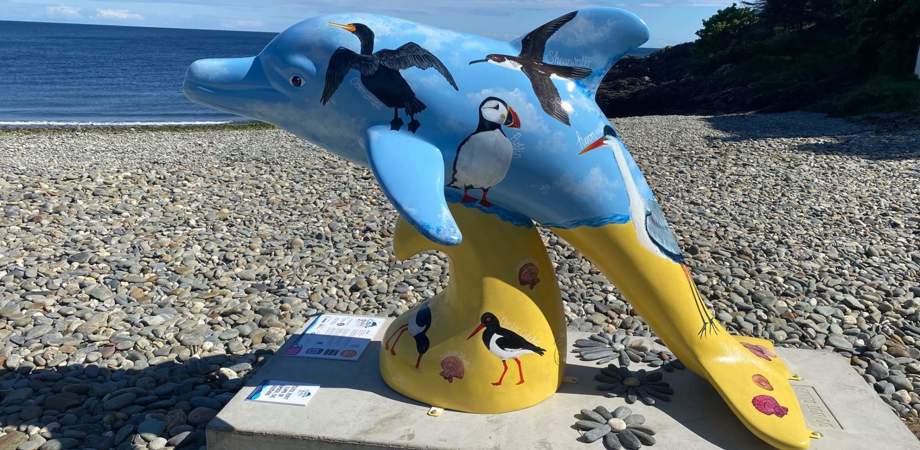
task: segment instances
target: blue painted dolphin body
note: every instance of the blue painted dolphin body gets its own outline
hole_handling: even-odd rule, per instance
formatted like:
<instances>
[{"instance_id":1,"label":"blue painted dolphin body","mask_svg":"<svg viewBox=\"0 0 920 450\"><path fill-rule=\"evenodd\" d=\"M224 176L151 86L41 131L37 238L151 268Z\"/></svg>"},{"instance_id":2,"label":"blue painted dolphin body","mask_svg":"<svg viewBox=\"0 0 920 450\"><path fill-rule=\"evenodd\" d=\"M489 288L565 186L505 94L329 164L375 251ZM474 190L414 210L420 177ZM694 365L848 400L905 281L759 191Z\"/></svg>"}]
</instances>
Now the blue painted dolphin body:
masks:
<instances>
[{"instance_id":1,"label":"blue painted dolphin body","mask_svg":"<svg viewBox=\"0 0 920 450\"><path fill-rule=\"evenodd\" d=\"M400 213L426 236L439 243L456 244L461 238L444 200L460 201L462 187L447 186L459 144L477 129L480 103L489 96L503 100L519 116L520 128L501 130L513 145L513 157L504 179L489 190L490 207L476 206L521 225L536 221L547 226L568 227L626 222L629 215L624 186L614 155L597 153L590 158L577 158L577 150L600 137L609 122L594 101L594 94L606 72L620 57L648 40L647 26L636 16L620 9L587 9L578 11L545 38L540 62L547 66L583 69L576 80L552 74L541 77L558 95L556 112L564 115L568 125L542 107L532 79L512 62L505 64L486 59L490 55L517 55L529 45L526 37L509 42L437 29L394 18L363 14L332 15L304 20L277 36L257 57L197 60L188 70L183 91L193 101L277 125L359 164L371 166L382 187ZM397 49L412 42L442 63L448 78L434 67L424 70L410 66L399 72L426 108L415 116L421 124L414 134L406 128L392 131L393 110L367 89L360 70L351 70L325 104L322 100L333 55L340 49L361 53L362 41L346 27L350 24L362 25L373 32L373 51ZM642 175L629 157L629 168L639 180ZM642 192L653 199L643 181Z\"/></svg>"},{"instance_id":2,"label":"blue painted dolphin body","mask_svg":"<svg viewBox=\"0 0 920 450\"><path fill-rule=\"evenodd\" d=\"M767 341L728 335L701 298L665 218L641 172L593 98L605 74L620 57L648 40L648 28L637 16L619 9L593 8L566 14L511 42L440 30L398 19L366 14L344 14L313 18L299 23L274 38L257 57L197 60L188 70L183 91L193 101L277 125L348 159L372 169L382 189L401 215L426 237L439 244L458 245L462 236L446 203L460 202L524 227L536 222L551 228L589 257L619 288L673 352L691 370L708 380L750 431L777 448L807 448L810 435L788 380L789 372L778 359L763 358L773 346Z\"/></svg>"}]
</instances>

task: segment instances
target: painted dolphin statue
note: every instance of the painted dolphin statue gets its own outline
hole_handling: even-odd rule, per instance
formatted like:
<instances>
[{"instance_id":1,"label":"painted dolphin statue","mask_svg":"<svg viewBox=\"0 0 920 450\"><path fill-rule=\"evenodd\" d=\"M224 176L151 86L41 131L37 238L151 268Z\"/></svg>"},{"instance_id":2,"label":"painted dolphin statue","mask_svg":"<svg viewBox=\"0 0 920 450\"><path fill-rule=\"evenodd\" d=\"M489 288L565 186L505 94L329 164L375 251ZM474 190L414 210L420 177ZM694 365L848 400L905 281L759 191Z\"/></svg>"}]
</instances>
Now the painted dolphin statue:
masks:
<instances>
[{"instance_id":1,"label":"painted dolphin statue","mask_svg":"<svg viewBox=\"0 0 920 450\"><path fill-rule=\"evenodd\" d=\"M613 281L655 331L688 368L711 383L747 429L777 448L808 448L810 435L788 380L793 377L765 340L730 336L716 320L697 291L676 240L650 188L619 136L594 101L595 93L609 68L629 51L648 41L648 27L636 16L620 9L593 8L568 13L511 42L437 29L394 18L367 14L338 14L305 20L276 36L257 57L198 60L187 69L184 94L195 102L277 125L373 171L383 191L401 215L426 238L443 245L457 245L463 237L447 205L454 201L525 228L537 223L553 230L590 258Z\"/></svg>"}]
</instances>

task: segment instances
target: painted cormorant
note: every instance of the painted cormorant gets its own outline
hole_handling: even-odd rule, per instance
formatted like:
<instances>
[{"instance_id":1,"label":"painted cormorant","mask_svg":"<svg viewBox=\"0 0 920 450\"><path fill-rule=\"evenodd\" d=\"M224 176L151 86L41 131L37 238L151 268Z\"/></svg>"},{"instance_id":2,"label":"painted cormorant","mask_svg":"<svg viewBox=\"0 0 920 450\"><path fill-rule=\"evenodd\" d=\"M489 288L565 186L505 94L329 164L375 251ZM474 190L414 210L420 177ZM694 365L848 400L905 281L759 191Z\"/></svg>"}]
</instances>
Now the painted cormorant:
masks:
<instances>
[{"instance_id":1,"label":"painted cormorant","mask_svg":"<svg viewBox=\"0 0 920 450\"><path fill-rule=\"evenodd\" d=\"M361 45L360 54L344 47L339 47L330 58L325 77L325 84L321 100L324 105L328 102L349 71L353 69L360 71L362 84L379 100L394 111L394 117L391 123L391 129L399 130L404 123L399 117L398 110L402 107L410 118L408 129L414 133L421 124L413 116L425 109L426 105L417 98L414 92L399 71L413 66L422 69L435 68L450 84L456 91L458 88L451 74L441 61L431 53L414 42L408 42L395 50L387 49L373 52L374 42L374 33L369 27L360 23L340 24L331 22L330 25L347 30L357 36Z\"/></svg>"}]
</instances>

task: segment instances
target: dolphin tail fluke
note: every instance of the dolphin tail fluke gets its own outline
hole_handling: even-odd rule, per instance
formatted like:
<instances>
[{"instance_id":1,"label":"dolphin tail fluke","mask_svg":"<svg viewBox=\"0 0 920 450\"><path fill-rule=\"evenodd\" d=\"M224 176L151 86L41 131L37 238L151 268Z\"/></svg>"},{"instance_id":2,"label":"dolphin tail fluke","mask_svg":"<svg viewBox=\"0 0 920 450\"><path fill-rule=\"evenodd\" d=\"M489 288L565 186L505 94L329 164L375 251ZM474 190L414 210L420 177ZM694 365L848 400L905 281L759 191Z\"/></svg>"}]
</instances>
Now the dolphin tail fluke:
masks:
<instances>
[{"instance_id":1,"label":"dolphin tail fluke","mask_svg":"<svg viewBox=\"0 0 920 450\"><path fill-rule=\"evenodd\" d=\"M776 355L774 343L766 339L744 336L731 336L743 346L754 352L763 352L770 360L765 359L777 374L788 380L794 380L798 378L779 357L772 357L769 355Z\"/></svg>"},{"instance_id":2,"label":"dolphin tail fluke","mask_svg":"<svg viewBox=\"0 0 920 450\"><path fill-rule=\"evenodd\" d=\"M597 89L610 67L628 52L644 44L649 38L649 31L645 23L637 16L623 9L598 7L577 10L545 24L511 43L529 54L542 55L544 63L590 70L590 74L580 77L571 76L566 78L580 79L580 85L593 94Z\"/></svg>"},{"instance_id":3,"label":"dolphin tail fluke","mask_svg":"<svg viewBox=\"0 0 920 450\"><path fill-rule=\"evenodd\" d=\"M812 435L805 423L803 414L789 380L789 372L770 346L762 340L732 336L716 321L706 305L702 302L684 266L648 250L640 243L633 223L553 230L589 257L616 285L655 332L686 366L711 384L742 423L753 433L768 444L781 449L808 449Z\"/></svg>"}]
</instances>

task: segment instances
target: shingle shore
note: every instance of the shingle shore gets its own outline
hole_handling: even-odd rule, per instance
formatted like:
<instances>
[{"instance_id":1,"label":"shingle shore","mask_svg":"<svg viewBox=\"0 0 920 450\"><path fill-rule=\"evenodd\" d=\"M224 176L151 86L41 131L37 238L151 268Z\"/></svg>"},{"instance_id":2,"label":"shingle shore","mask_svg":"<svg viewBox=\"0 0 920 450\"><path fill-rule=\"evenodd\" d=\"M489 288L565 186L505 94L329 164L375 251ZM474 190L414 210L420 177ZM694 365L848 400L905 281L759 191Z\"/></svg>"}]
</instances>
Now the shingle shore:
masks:
<instances>
[{"instance_id":1,"label":"shingle shore","mask_svg":"<svg viewBox=\"0 0 920 450\"><path fill-rule=\"evenodd\" d=\"M435 253L396 263L390 250L396 215L368 172L277 129L232 129L0 131L0 368L0 448L199 448L205 422L231 397L261 358L275 349L312 314L328 311L394 316L438 291L447 282L445 259ZM702 293L732 332L769 338L784 346L831 349L845 355L901 417L917 416L920 405L920 185L920 131L876 132L867 127L811 114L698 117L660 116L615 119L615 124L654 189L686 253ZM648 333L612 285L567 244L544 232L560 283L571 328Z\"/></svg>"}]
</instances>

